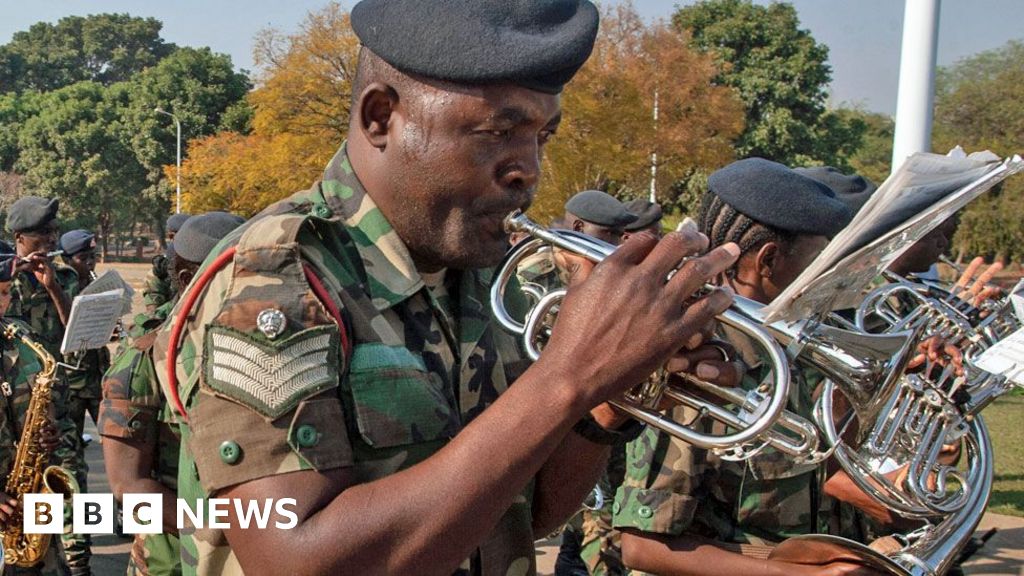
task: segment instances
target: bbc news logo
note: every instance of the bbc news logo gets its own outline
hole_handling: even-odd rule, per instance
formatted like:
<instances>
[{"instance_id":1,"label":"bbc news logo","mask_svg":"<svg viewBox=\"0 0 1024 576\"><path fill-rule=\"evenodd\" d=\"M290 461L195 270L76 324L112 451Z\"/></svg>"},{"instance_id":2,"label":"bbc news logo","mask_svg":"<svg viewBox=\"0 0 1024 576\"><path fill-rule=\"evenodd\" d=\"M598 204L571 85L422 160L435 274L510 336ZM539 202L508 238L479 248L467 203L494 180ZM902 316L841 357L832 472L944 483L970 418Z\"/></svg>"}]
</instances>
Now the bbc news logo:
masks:
<instances>
[{"instance_id":1,"label":"bbc news logo","mask_svg":"<svg viewBox=\"0 0 1024 576\"><path fill-rule=\"evenodd\" d=\"M228 521L233 511L237 527L244 529L293 529L299 522L294 509L297 500L291 498L254 500L211 498L189 502L183 499L176 499L175 523L179 530L194 528L227 529L231 527ZM118 507L112 493L73 494L72 501L73 532L81 534L113 534L115 529L115 519ZM163 532L164 501L161 494L124 494L121 504L123 534L158 534ZM26 494L24 498L23 531L27 534L63 534L65 500L61 494Z\"/></svg>"}]
</instances>

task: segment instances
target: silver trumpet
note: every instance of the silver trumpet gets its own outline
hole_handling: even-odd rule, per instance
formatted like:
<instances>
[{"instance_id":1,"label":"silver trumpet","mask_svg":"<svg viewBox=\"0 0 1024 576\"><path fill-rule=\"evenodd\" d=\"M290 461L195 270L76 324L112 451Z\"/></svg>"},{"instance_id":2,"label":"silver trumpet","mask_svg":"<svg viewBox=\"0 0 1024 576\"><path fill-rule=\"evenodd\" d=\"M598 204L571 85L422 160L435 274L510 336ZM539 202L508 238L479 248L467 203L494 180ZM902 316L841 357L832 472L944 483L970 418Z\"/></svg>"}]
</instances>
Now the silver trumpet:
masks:
<instances>
[{"instance_id":1,"label":"silver trumpet","mask_svg":"<svg viewBox=\"0 0 1024 576\"><path fill-rule=\"evenodd\" d=\"M908 360L912 342L907 334L871 336L809 322L791 325L763 323L760 304L735 296L733 306L718 317L719 321L742 332L759 346L772 369L770 381L751 391L723 388L687 375L684 380L701 391L700 395L674 385L662 370L613 403L635 418L695 446L713 451L725 459L747 459L768 446L792 457L799 463L814 463L829 455L818 450L818 432L810 421L784 409L789 393L791 358L798 358L832 377L849 381L851 386L871 390ZM543 228L516 211L505 220L508 232L525 232L532 236L509 252L491 287L491 307L496 320L509 332L521 335L524 347L531 358L537 358L553 324L553 319L566 293L565 289L532 288L532 305L521 322L511 315L505 305L506 293L520 262L540 250L555 247L600 263L617 247L576 232ZM659 403L665 396L694 409L701 414L725 425L728 432L720 435L704 433L673 420L658 410ZM717 398L721 404L707 398Z\"/></svg>"}]
</instances>

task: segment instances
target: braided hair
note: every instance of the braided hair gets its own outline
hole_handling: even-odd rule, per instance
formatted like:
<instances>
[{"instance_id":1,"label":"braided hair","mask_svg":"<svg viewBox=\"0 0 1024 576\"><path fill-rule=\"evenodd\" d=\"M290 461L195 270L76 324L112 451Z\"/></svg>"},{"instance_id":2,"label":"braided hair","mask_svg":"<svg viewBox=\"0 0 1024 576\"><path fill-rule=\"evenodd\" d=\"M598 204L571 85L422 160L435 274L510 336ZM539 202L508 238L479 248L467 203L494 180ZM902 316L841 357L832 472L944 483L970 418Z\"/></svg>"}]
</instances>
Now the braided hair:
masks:
<instances>
[{"instance_id":1,"label":"braided hair","mask_svg":"<svg viewBox=\"0 0 1024 576\"><path fill-rule=\"evenodd\" d=\"M736 243L740 249L740 257L752 250L756 250L770 242L786 247L791 246L796 235L786 231L754 220L738 211L711 191L706 191L702 199L697 222L700 231L708 237L711 249L730 242ZM736 275L736 265L725 273L732 278Z\"/></svg>"}]
</instances>

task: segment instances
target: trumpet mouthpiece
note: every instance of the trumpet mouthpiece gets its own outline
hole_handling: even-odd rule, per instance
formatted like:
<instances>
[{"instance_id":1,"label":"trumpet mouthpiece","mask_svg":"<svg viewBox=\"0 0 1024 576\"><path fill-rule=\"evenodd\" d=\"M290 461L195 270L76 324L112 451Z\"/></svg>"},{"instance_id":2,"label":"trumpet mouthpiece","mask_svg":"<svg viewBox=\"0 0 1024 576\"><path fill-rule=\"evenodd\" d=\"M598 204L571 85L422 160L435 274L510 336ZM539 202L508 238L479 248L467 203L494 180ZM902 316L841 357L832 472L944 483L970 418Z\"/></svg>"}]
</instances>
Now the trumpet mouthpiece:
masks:
<instances>
[{"instance_id":1,"label":"trumpet mouthpiece","mask_svg":"<svg viewBox=\"0 0 1024 576\"><path fill-rule=\"evenodd\" d=\"M510 234L516 232L524 231L528 229L529 219L523 214L522 210L517 209L504 218L504 228L505 232Z\"/></svg>"}]
</instances>

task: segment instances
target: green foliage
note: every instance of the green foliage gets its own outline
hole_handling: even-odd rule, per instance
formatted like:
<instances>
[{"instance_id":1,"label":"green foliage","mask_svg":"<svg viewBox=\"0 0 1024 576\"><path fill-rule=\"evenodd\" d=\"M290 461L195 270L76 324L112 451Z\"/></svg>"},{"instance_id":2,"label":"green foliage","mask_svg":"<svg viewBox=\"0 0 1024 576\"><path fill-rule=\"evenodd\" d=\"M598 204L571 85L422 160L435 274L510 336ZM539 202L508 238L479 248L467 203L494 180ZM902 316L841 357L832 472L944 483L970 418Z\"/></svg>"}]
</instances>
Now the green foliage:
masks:
<instances>
[{"instance_id":1,"label":"green foliage","mask_svg":"<svg viewBox=\"0 0 1024 576\"><path fill-rule=\"evenodd\" d=\"M1024 42L1013 41L998 49L981 53L940 70L937 83L933 148L937 150L947 150L959 144L969 151L989 149L1002 156L1023 152L1024 134ZM974 202L964 211L954 246L968 256L982 255L987 257L1020 261L1024 256L1024 178L1016 176L1005 182L999 191L994 191Z\"/></svg>"},{"instance_id":2,"label":"green foliage","mask_svg":"<svg viewBox=\"0 0 1024 576\"><path fill-rule=\"evenodd\" d=\"M800 29L797 13L791 4L773 2L766 6L755 5L749 0L704 0L693 5L679 8L673 17L673 26L689 36L691 46L714 55L720 67L715 81L736 90L746 109L746 128L735 144L738 157L760 156L789 165L827 164L849 171L847 157L858 148L865 125L826 110L827 86L831 79L831 70L827 63L828 48L814 40L809 31Z\"/></svg>"},{"instance_id":3,"label":"green foliage","mask_svg":"<svg viewBox=\"0 0 1024 576\"><path fill-rule=\"evenodd\" d=\"M849 122L860 122L866 127L860 147L849 156L849 163L855 172L869 179L879 185L886 179L891 172L891 162L895 124L891 117L883 114L873 113L855 109L839 109L834 112L845 118Z\"/></svg>"},{"instance_id":4,"label":"green foliage","mask_svg":"<svg viewBox=\"0 0 1024 576\"><path fill-rule=\"evenodd\" d=\"M31 26L29 30L15 33L12 41L0 48L0 92L33 90L50 91L82 81L92 81L107 85L127 80L137 73L155 64L174 50L175 46L164 41L160 36L161 22L153 18L132 17L127 14L101 14L84 17L72 16L63 18L55 24L40 22Z\"/></svg>"},{"instance_id":5,"label":"green foliage","mask_svg":"<svg viewBox=\"0 0 1024 576\"><path fill-rule=\"evenodd\" d=\"M62 198L61 220L97 230L104 250L114 229L133 229L136 223L152 223L160 230L170 207L169 187L164 183L163 165L175 163L176 133L172 120L153 111L157 106L175 114L182 121L184 146L190 137L203 137L223 128L247 130L253 113L244 99L250 85L246 74L235 72L228 56L211 53L210 49L175 48L159 38L159 21L114 15L65 18L55 25L39 23L0 49L0 79L14 68L2 68L16 59L23 75L17 89L0 96L0 174L4 174L1 203L26 193Z\"/></svg>"},{"instance_id":6,"label":"green foliage","mask_svg":"<svg viewBox=\"0 0 1024 576\"><path fill-rule=\"evenodd\" d=\"M101 240L108 237L119 216L129 215L136 202L136 192L146 173L128 144L130 127L123 124L120 110L127 102L129 95L128 86L123 83L106 87L94 82L81 82L43 95L39 103L40 112L26 121L19 135L20 156L15 168L25 175L27 187L38 195L59 197L62 202L62 213L77 219L78 224L99 229Z\"/></svg>"}]
</instances>

